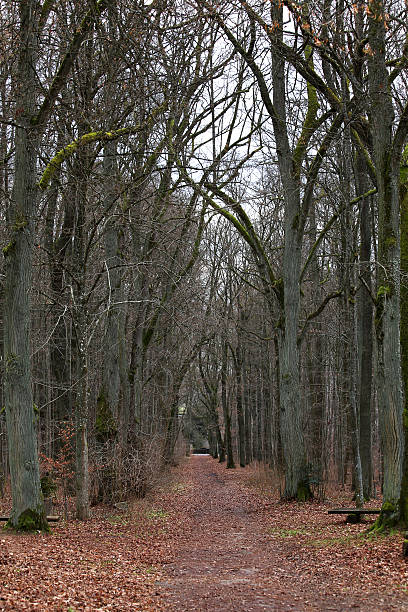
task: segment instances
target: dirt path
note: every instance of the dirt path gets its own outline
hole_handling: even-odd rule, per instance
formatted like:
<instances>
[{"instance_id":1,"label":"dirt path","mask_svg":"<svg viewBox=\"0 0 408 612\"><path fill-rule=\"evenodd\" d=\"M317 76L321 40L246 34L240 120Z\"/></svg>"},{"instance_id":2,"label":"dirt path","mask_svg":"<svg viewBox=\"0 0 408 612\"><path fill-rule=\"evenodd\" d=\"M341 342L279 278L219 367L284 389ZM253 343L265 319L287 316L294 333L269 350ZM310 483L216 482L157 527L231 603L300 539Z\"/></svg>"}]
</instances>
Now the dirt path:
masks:
<instances>
[{"instance_id":1,"label":"dirt path","mask_svg":"<svg viewBox=\"0 0 408 612\"><path fill-rule=\"evenodd\" d=\"M242 471L227 470L209 457L193 455L181 472L186 480L180 486L183 491L182 512L185 517L185 529L181 543L175 541L176 561L164 567L164 572L157 585L159 593L171 610L176 612L193 611L240 611L244 612L273 610L324 611L360 610L366 612L408 610L408 596L398 588L391 594L388 582L377 584L374 590L365 588L364 568L348 575L347 564L354 562L354 551L339 554L334 550L316 551L305 546L295 538L284 538L280 521L284 513L286 523L300 529L298 510L294 505L285 506L276 502L268 503L242 480ZM322 509L315 509L325 523L329 520ZM348 527L339 525L342 530Z\"/></svg>"}]
</instances>

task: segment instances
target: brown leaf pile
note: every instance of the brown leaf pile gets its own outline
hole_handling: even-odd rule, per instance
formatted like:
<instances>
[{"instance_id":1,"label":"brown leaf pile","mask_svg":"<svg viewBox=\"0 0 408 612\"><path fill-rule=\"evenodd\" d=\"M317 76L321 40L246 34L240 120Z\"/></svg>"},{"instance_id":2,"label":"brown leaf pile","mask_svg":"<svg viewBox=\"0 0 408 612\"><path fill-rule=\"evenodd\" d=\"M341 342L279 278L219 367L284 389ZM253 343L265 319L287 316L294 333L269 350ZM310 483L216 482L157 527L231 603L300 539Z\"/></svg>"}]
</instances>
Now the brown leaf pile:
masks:
<instances>
[{"instance_id":1,"label":"brown leaf pile","mask_svg":"<svg viewBox=\"0 0 408 612\"><path fill-rule=\"evenodd\" d=\"M169 516L162 508L170 494L161 492L153 499L133 502L129 512L121 512L113 508L99 508L93 511L94 517L86 522L72 521L53 524L51 535L37 534L21 535L4 531L0 532L0 610L78 611L87 610L137 610L160 611L166 608L157 593L156 582L160 576L161 565L174 559L172 537L177 537L178 525L168 528Z\"/></svg>"}]
</instances>

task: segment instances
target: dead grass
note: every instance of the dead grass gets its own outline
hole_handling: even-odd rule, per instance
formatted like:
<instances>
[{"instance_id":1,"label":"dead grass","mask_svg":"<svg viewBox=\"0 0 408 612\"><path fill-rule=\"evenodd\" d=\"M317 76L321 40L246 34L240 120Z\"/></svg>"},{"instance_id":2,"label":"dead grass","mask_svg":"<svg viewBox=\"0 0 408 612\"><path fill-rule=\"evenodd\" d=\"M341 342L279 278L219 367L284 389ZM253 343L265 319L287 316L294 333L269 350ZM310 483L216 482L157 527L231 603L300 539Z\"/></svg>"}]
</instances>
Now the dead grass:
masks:
<instances>
[{"instance_id":1,"label":"dead grass","mask_svg":"<svg viewBox=\"0 0 408 612\"><path fill-rule=\"evenodd\" d=\"M248 485L253 487L263 496L273 498L278 497L280 498L283 487L283 479L277 470L274 470L264 463L254 462L242 470L244 476L244 480Z\"/></svg>"}]
</instances>

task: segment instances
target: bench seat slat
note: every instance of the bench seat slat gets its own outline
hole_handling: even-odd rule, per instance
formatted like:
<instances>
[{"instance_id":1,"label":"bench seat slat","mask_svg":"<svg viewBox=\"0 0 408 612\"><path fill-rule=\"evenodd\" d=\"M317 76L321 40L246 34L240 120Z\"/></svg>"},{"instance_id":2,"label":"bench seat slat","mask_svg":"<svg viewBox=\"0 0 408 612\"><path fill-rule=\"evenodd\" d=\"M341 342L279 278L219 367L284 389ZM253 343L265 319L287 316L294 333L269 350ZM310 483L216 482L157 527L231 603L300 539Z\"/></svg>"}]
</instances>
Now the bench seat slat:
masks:
<instances>
[{"instance_id":1,"label":"bench seat slat","mask_svg":"<svg viewBox=\"0 0 408 612\"><path fill-rule=\"evenodd\" d=\"M334 509L328 510L328 514L380 514L381 510L379 509L365 509L349 508L351 509L343 508L337 508L339 509Z\"/></svg>"},{"instance_id":2,"label":"bench seat slat","mask_svg":"<svg viewBox=\"0 0 408 612\"><path fill-rule=\"evenodd\" d=\"M47 521L50 522L56 522L60 520L60 517L58 516L50 515L52 516L47 516ZM8 516L0 516L0 521L8 521L10 517Z\"/></svg>"}]
</instances>

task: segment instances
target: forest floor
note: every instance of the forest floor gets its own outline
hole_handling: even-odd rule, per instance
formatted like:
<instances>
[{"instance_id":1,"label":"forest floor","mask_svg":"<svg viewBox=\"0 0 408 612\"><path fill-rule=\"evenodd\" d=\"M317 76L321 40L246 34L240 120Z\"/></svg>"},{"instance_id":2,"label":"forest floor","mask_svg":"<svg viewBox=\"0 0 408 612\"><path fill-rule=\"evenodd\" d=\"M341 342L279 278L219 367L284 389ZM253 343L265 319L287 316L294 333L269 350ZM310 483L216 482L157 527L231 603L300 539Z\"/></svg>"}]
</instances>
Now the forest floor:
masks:
<instances>
[{"instance_id":1,"label":"forest floor","mask_svg":"<svg viewBox=\"0 0 408 612\"><path fill-rule=\"evenodd\" d=\"M323 503L282 503L253 468L227 470L208 456L192 456L181 463L166 481L144 500L136 500L126 512L104 506L94 509L92 519L83 523L72 521L56 523L50 535L34 534L19 535L4 531L0 533L0 610L34 610L59 612L143 610L153 612L215 612L288 611L408 611L408 563L402 557L402 539L400 533L385 537L368 535L367 531L374 518L357 525L346 525L343 517L327 515L327 509L338 504L347 505L345 494L338 492Z\"/></svg>"}]
</instances>

